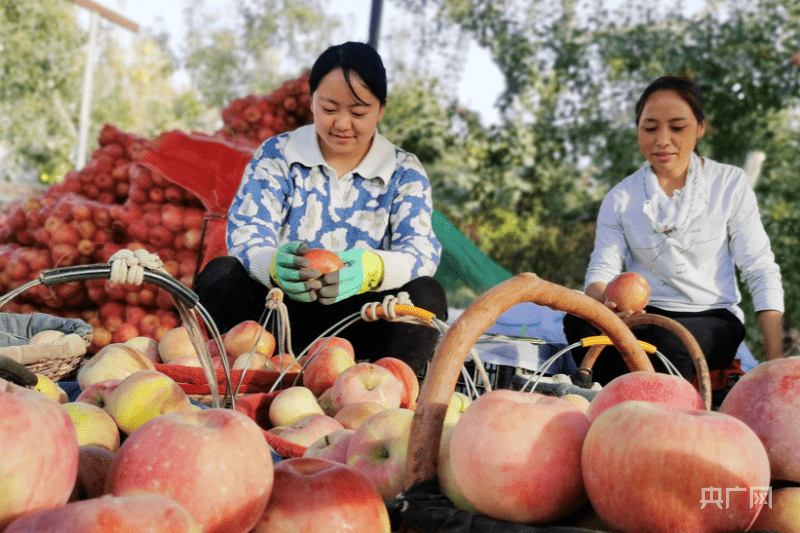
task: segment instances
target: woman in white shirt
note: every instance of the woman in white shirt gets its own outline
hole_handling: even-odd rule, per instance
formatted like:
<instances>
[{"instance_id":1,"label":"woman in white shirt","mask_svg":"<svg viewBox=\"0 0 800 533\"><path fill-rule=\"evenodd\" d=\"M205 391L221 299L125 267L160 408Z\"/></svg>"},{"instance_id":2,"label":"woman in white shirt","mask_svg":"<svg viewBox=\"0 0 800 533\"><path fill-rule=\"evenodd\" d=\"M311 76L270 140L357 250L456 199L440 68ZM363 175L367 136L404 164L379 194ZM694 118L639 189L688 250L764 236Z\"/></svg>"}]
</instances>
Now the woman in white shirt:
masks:
<instances>
[{"instance_id":1,"label":"woman in white shirt","mask_svg":"<svg viewBox=\"0 0 800 533\"><path fill-rule=\"evenodd\" d=\"M650 84L635 105L640 150L647 160L638 171L624 179L607 194L600 208L595 243L585 281L585 292L625 318L632 312L617 312L605 293L606 284L624 270L643 274L651 288L650 301L644 312L666 315L682 324L695 336L712 370L729 367L745 334L736 269L751 293L762 330L767 359L782 357L783 292L780 273L760 218L756 199L743 170L699 156L696 145L707 129L700 87L685 78L662 77ZM685 347L674 335L657 326L639 326L633 331L639 339L652 343L675 364L683 376L692 381L695 368ZM594 364L594 380L603 384L628 370L619 354L609 346ZM592 325L568 314L564 320L564 331L569 344L598 332ZM585 351L573 350L573 356L579 365ZM655 367L663 371L664 367L654 360Z\"/></svg>"}]
</instances>

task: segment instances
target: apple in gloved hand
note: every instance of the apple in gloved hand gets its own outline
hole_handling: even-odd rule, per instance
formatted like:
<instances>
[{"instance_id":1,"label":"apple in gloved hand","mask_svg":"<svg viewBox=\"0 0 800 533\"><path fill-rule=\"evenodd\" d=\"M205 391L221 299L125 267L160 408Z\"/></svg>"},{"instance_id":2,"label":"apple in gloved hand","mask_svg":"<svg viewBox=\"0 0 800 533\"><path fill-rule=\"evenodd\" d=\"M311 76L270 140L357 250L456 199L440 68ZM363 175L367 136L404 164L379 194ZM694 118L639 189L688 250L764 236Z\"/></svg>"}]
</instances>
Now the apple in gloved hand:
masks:
<instances>
[{"instance_id":1,"label":"apple in gloved hand","mask_svg":"<svg viewBox=\"0 0 800 533\"><path fill-rule=\"evenodd\" d=\"M302 256L309 260L309 265L307 268L318 270L323 275L336 271L344 267L344 264L338 254L329 250L317 248L311 248Z\"/></svg>"}]
</instances>

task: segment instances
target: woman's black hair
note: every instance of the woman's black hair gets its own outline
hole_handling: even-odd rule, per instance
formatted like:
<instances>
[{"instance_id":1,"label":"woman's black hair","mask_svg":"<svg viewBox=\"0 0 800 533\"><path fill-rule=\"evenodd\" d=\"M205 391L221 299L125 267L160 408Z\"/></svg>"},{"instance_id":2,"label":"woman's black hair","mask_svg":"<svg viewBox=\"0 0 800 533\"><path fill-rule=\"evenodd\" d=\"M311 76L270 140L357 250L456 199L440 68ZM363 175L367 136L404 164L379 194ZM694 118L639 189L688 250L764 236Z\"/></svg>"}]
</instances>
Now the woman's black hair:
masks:
<instances>
[{"instance_id":1,"label":"woman's black hair","mask_svg":"<svg viewBox=\"0 0 800 533\"><path fill-rule=\"evenodd\" d=\"M699 125L705 120L705 114L703 108L703 99L701 87L689 79L684 77L672 76L665 76L657 79L647 86L637 102L635 108L636 124L638 128L644 107L650 96L656 92L666 90L675 92L688 104ZM695 147L695 151L699 156L699 149Z\"/></svg>"},{"instance_id":2,"label":"woman's black hair","mask_svg":"<svg viewBox=\"0 0 800 533\"><path fill-rule=\"evenodd\" d=\"M385 68L379 54L371 45L358 42L347 42L342 44L331 46L318 57L311 70L309 79L310 93L314 93L325 75L337 68L341 68L347 83L356 98L359 98L353 88L350 77L350 72L355 72L369 89L378 99L382 106L386 104L387 90L387 81Z\"/></svg>"},{"instance_id":3,"label":"woman's black hair","mask_svg":"<svg viewBox=\"0 0 800 533\"><path fill-rule=\"evenodd\" d=\"M698 123L702 123L705 118L703 106L702 88L689 79L684 77L670 76L665 76L657 79L650 84L644 91L635 106L636 124L638 126L646 102L653 93L664 90L668 90L676 92L690 107Z\"/></svg>"}]
</instances>

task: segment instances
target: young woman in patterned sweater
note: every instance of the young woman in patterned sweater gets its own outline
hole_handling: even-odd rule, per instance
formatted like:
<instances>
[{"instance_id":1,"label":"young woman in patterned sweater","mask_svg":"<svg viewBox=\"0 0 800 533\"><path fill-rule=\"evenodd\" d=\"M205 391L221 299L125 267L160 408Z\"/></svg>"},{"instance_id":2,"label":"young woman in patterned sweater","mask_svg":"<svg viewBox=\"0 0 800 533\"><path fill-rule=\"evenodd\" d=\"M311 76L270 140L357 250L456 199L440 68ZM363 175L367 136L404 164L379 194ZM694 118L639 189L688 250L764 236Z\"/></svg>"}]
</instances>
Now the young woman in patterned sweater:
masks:
<instances>
[{"instance_id":1,"label":"young woman in patterned sweater","mask_svg":"<svg viewBox=\"0 0 800 533\"><path fill-rule=\"evenodd\" d=\"M270 288L278 287L283 290L291 324L293 349L298 353L329 327L360 309L365 303L382 300L387 294L408 293L413 304L446 319L447 305L442 287L433 277L440 259L441 247L431 225L432 205L430 183L417 157L395 146L377 132L386 104L387 85L385 70L379 54L367 44L350 42L328 48L316 61L309 77L314 123L266 140L253 155L228 213L227 243L229 255L212 260L197 277L194 289L222 332L247 319L259 320ZM368 323L361 320L338 334L352 341L357 359L372 360L389 355L404 360L419 372L433 353L439 332L423 326L382 321ZM346 265L341 271L321 276L302 255L311 247L335 251Z\"/></svg>"}]
</instances>

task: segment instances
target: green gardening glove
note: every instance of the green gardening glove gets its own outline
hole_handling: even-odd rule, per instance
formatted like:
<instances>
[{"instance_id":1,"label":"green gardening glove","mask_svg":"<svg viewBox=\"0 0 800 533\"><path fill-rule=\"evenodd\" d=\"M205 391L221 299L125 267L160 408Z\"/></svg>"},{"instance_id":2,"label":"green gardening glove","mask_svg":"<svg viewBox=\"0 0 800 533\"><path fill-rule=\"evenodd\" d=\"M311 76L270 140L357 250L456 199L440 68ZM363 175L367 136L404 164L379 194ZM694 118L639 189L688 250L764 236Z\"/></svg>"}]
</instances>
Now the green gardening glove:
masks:
<instances>
[{"instance_id":1,"label":"green gardening glove","mask_svg":"<svg viewBox=\"0 0 800 533\"><path fill-rule=\"evenodd\" d=\"M354 249L337 253L346 266L339 270L325 275L321 278L322 286L319 290L319 301L323 304L330 304L338 302L357 294L363 293L376 288L383 282L384 268L383 261L379 255L364 249Z\"/></svg>"},{"instance_id":2,"label":"green gardening glove","mask_svg":"<svg viewBox=\"0 0 800 533\"><path fill-rule=\"evenodd\" d=\"M311 302L317 299L316 290L323 286L317 278L322 274L319 270L308 268L311 262L302 256L308 251L307 243L291 242L281 246L276 253L270 266L270 276L274 283L291 299L303 302Z\"/></svg>"}]
</instances>

